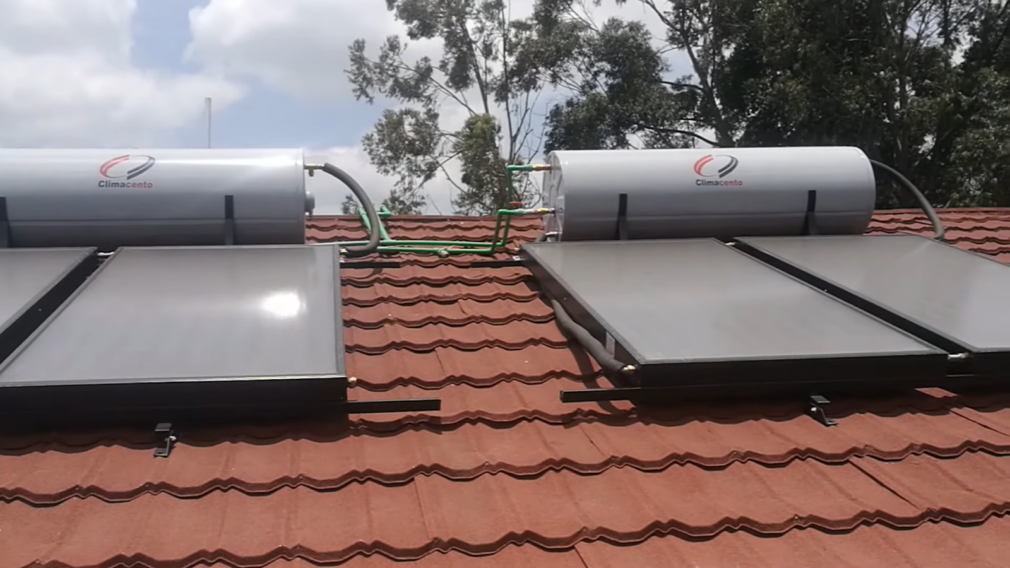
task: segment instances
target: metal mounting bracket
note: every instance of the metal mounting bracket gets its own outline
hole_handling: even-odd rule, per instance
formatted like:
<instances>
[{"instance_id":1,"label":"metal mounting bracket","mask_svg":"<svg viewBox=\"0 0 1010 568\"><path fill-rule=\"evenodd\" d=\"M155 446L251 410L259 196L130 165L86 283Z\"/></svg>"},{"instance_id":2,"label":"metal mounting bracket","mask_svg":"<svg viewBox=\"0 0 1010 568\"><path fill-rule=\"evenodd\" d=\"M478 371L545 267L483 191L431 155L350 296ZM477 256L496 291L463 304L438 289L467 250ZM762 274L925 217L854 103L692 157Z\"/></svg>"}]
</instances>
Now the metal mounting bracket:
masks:
<instances>
[{"instance_id":1,"label":"metal mounting bracket","mask_svg":"<svg viewBox=\"0 0 1010 568\"><path fill-rule=\"evenodd\" d=\"M340 266L341 270L356 269L362 269L377 270L399 268L401 267L401 262L397 261L376 260L372 261L349 261L344 257L340 257Z\"/></svg>"},{"instance_id":2,"label":"metal mounting bracket","mask_svg":"<svg viewBox=\"0 0 1010 568\"><path fill-rule=\"evenodd\" d=\"M628 194L622 192L619 196L619 200L618 215L616 229L616 240L628 240L627 213Z\"/></svg>"},{"instance_id":3,"label":"metal mounting bracket","mask_svg":"<svg viewBox=\"0 0 1010 568\"><path fill-rule=\"evenodd\" d=\"M176 440L171 423L158 423L155 428L155 433L160 436L163 437L154 453L154 458L166 458L170 455Z\"/></svg>"},{"instance_id":4,"label":"metal mounting bracket","mask_svg":"<svg viewBox=\"0 0 1010 568\"><path fill-rule=\"evenodd\" d=\"M349 414L380 413L411 412L437 412L441 410L441 399L401 399L399 400L355 401L347 401L341 405L344 411Z\"/></svg>"},{"instance_id":5,"label":"metal mounting bracket","mask_svg":"<svg viewBox=\"0 0 1010 568\"><path fill-rule=\"evenodd\" d=\"M230 246L235 244L235 225L234 202L234 195L226 195L224 199L225 209L225 243L223 244Z\"/></svg>"},{"instance_id":6,"label":"metal mounting bracket","mask_svg":"<svg viewBox=\"0 0 1010 568\"><path fill-rule=\"evenodd\" d=\"M0 196L0 248L7 248L11 247L10 225L6 197Z\"/></svg>"},{"instance_id":7,"label":"metal mounting bracket","mask_svg":"<svg viewBox=\"0 0 1010 568\"><path fill-rule=\"evenodd\" d=\"M826 397L819 395L811 395L808 402L809 406L807 411L810 416L824 425L829 427L838 425L836 421L827 416L826 412L824 407L831 402Z\"/></svg>"},{"instance_id":8,"label":"metal mounting bracket","mask_svg":"<svg viewBox=\"0 0 1010 568\"><path fill-rule=\"evenodd\" d=\"M488 260L475 260L464 266L467 268L498 268L519 267L523 266L523 260L521 255L512 255L510 259Z\"/></svg>"},{"instance_id":9,"label":"metal mounting bracket","mask_svg":"<svg viewBox=\"0 0 1010 568\"><path fill-rule=\"evenodd\" d=\"M818 232L816 217L817 191L815 190L808 191L807 205L803 228L803 235L808 236L816 236Z\"/></svg>"}]
</instances>

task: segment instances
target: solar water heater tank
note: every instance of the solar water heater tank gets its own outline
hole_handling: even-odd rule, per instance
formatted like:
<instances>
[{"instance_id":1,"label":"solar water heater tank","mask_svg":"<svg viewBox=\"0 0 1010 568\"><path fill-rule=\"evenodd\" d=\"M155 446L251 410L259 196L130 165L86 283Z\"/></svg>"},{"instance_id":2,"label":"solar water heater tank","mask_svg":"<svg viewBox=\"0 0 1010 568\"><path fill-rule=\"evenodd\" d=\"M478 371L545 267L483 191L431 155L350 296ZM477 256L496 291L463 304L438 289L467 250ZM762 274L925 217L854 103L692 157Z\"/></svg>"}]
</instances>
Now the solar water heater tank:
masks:
<instances>
[{"instance_id":1,"label":"solar water heater tank","mask_svg":"<svg viewBox=\"0 0 1010 568\"><path fill-rule=\"evenodd\" d=\"M870 161L862 151L853 147L789 147L773 148L608 150L566 150L549 153L543 182L544 204L555 212L545 217L546 229L563 241L618 239L619 218L623 217L626 237L632 239L798 235L806 232L809 221L814 218L818 234L861 234L866 230L873 214L876 194L874 175Z\"/></svg>"},{"instance_id":2,"label":"solar water heater tank","mask_svg":"<svg viewBox=\"0 0 1010 568\"><path fill-rule=\"evenodd\" d=\"M315 200L306 189L303 151L296 149L1 149L0 154L0 214L6 218L9 242L16 247L97 246L218 245L231 226L236 244L304 244L306 214L312 212Z\"/></svg>"}]
</instances>

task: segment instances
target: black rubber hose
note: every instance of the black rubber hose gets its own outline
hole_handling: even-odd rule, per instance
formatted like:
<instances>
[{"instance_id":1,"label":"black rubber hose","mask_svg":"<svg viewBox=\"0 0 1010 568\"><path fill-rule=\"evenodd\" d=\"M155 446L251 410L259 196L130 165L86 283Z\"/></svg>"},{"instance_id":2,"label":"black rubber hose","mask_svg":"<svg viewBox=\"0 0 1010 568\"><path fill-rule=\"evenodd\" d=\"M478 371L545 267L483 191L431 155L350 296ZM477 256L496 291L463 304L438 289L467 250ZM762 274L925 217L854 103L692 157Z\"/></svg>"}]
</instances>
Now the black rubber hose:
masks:
<instances>
[{"instance_id":1,"label":"black rubber hose","mask_svg":"<svg viewBox=\"0 0 1010 568\"><path fill-rule=\"evenodd\" d=\"M903 175L895 169L885 164L871 159L871 165L875 168L888 174L895 181L915 196L934 229L934 239L939 241L944 239L945 235L945 229L935 210L922 193L914 184Z\"/></svg>"},{"instance_id":2,"label":"black rubber hose","mask_svg":"<svg viewBox=\"0 0 1010 568\"><path fill-rule=\"evenodd\" d=\"M633 368L612 357L601 343L594 338L585 328L575 322L560 304L555 300L549 300L560 328L573 336L578 342L598 363L605 370L613 373L630 372Z\"/></svg>"},{"instance_id":3,"label":"black rubber hose","mask_svg":"<svg viewBox=\"0 0 1010 568\"><path fill-rule=\"evenodd\" d=\"M348 174L339 168L329 163L325 163L320 169L341 181L350 189L364 209L371 226L368 242L362 246L357 248L343 247L346 257L359 257L374 253L379 248L381 233L379 229L380 220L374 207L363 188Z\"/></svg>"}]
</instances>

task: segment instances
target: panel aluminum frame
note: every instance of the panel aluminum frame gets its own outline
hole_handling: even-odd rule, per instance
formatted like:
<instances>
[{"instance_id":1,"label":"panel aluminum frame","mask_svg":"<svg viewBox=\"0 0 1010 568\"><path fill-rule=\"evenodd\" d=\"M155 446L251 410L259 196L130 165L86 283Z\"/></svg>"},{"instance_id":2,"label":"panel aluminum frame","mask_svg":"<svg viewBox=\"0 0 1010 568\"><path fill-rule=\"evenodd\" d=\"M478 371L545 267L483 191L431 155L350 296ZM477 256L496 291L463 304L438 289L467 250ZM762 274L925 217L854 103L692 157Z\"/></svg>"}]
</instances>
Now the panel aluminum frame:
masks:
<instances>
[{"instance_id":1,"label":"panel aluminum frame","mask_svg":"<svg viewBox=\"0 0 1010 568\"><path fill-rule=\"evenodd\" d=\"M916 235L853 235L847 236L739 238L738 245L742 251L826 291L843 300L954 354L970 354L962 368L966 373L993 376L1010 374L1010 275L1010 268L992 258L959 249L951 245Z\"/></svg>"},{"instance_id":2,"label":"panel aluminum frame","mask_svg":"<svg viewBox=\"0 0 1010 568\"><path fill-rule=\"evenodd\" d=\"M635 383L642 387L662 387L707 396L810 392L878 391L925 383L944 383L947 353L879 319L858 310L782 272L713 239L678 240L654 240L541 243L523 245L524 260L547 294L559 301L570 315L610 350L617 360L637 366Z\"/></svg>"},{"instance_id":3,"label":"panel aluminum frame","mask_svg":"<svg viewBox=\"0 0 1010 568\"><path fill-rule=\"evenodd\" d=\"M117 421L133 419L164 421L242 416L257 417L296 415L319 411L339 413L347 398L340 293L340 260L338 247L322 245L268 245L264 246L178 247L140 247L119 249L0 366L0 414L24 421L57 422L102 421L114 414Z\"/></svg>"}]
</instances>

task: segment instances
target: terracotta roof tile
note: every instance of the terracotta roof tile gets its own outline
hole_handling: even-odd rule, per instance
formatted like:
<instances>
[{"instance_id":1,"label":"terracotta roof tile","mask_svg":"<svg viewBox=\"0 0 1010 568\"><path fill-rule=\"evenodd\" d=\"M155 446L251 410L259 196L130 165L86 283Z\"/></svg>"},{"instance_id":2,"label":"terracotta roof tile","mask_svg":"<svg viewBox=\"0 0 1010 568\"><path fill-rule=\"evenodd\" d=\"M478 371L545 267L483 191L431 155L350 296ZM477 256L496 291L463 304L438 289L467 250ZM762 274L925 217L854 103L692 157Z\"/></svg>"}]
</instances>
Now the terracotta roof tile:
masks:
<instances>
[{"instance_id":1,"label":"terracotta roof tile","mask_svg":"<svg viewBox=\"0 0 1010 568\"><path fill-rule=\"evenodd\" d=\"M344 304L343 317L345 326L366 329L375 329L390 325L395 325L410 328L417 328L433 324L460 326L476 323L486 323L501 325L516 321L543 323L553 321L553 311L544 303L531 300L527 301L520 301L507 298L501 298L483 302L471 299L451 300L447 302L436 300L399 304L390 302L367 306Z\"/></svg>"},{"instance_id":2,"label":"terracotta roof tile","mask_svg":"<svg viewBox=\"0 0 1010 568\"><path fill-rule=\"evenodd\" d=\"M508 544L533 544L550 549L571 547L582 540L603 538L620 543L638 542L659 533L707 538L731 527L778 534L803 525L844 531L864 523L882 523L902 527L914 526L929 516L927 511L878 483L855 464L826 465L811 461L796 461L776 470L755 464L734 464L723 470L710 471L694 466L676 466L650 473L627 468L611 468L597 475L584 476L550 471L532 481L496 474L482 475L463 482L436 476L417 475L405 484L352 483L334 491L316 491L303 487L283 488L254 497L240 491L214 491L192 500L164 494L144 494L115 506L98 499L72 499L52 508L41 508L17 501L0 507L0 525L7 540L44 545L19 549L18 565L32 561L42 552L46 561L78 566L98 565L120 557L169 561L214 559L215 551L227 551L236 558L275 559L300 549L299 555L315 561L340 561L359 554L383 553L399 559L414 559L435 550L491 553ZM952 516L982 519L989 510L989 499L960 499ZM946 473L943 462L927 466L925 475ZM996 475L999 469L985 462L984 474Z\"/></svg>"},{"instance_id":3,"label":"terracotta roof tile","mask_svg":"<svg viewBox=\"0 0 1010 568\"><path fill-rule=\"evenodd\" d=\"M671 566L745 566L749 568L781 568L785 566L824 566L854 568L945 568L963 566L995 568L1005 566L1005 535L1010 529L1010 517L994 516L982 524L964 526L947 523L926 523L913 530L896 531L879 525L863 526L847 533L831 534L815 530L795 530L775 538L756 538L744 532L725 532L711 540L692 540L671 536L653 537L633 546L619 546L602 541L584 541L570 551L550 552L530 546L507 546L493 555L474 557L459 552L433 553L410 565L420 568L450 568L538 566L565 568L667 568ZM349 568L391 568L404 565L381 555L356 557L343 565ZM307 568L317 566L301 559L270 562L269 568ZM225 564L206 565L201 563L193 568L226 568Z\"/></svg>"},{"instance_id":4,"label":"terracotta roof tile","mask_svg":"<svg viewBox=\"0 0 1010 568\"><path fill-rule=\"evenodd\" d=\"M629 404L562 404L559 391L609 384L582 350L568 345L524 268L463 268L475 255L448 259L403 256L400 269L342 271L348 372L358 378L352 400L441 397L441 412L363 416L325 423L246 424L179 430L180 441L169 460L152 459L153 433L130 430L62 431L43 436L0 436L0 566L305 567L327 564L379 568L415 559L418 566L539 566L582 567L699 565L794 566L1004 566L1003 536L1010 528L1010 396L952 395L937 388L872 400L836 400L829 410L840 426L828 429L807 416L800 402L700 404L671 408L634 408ZM942 211L949 237L957 246L1010 261L1010 210ZM463 218L389 218L386 223L394 238L485 241L494 229L494 221ZM311 241L363 239L360 222L346 218L316 218L309 223ZM915 211L878 212L870 232L929 232L928 223ZM541 231L536 219L518 219L510 235L512 249Z\"/></svg>"},{"instance_id":5,"label":"terracotta roof tile","mask_svg":"<svg viewBox=\"0 0 1010 568\"><path fill-rule=\"evenodd\" d=\"M420 353L428 353L437 349L452 348L465 351L476 351L482 348L490 347L510 351L520 350L532 346L544 346L564 349L568 342L554 323L538 323L519 318L508 325L477 322L462 326L431 323L424 326L385 326L380 328L370 329L350 326L345 329L344 336L349 352L379 355L395 349L403 349Z\"/></svg>"}]
</instances>

